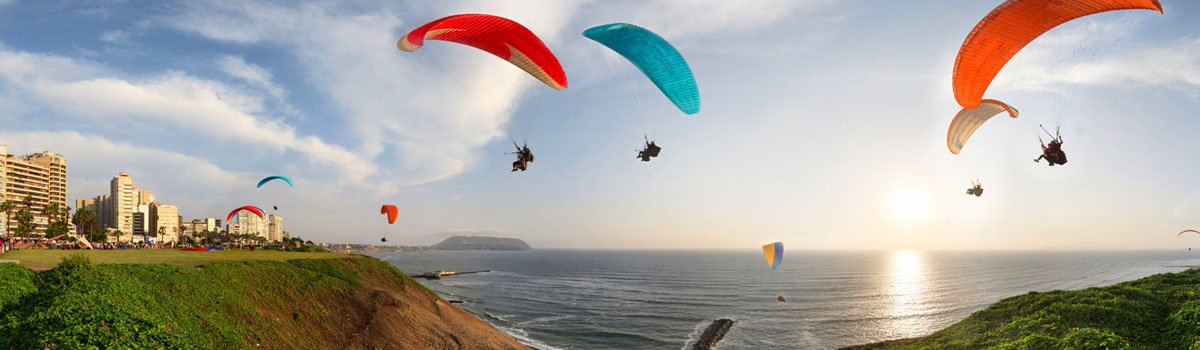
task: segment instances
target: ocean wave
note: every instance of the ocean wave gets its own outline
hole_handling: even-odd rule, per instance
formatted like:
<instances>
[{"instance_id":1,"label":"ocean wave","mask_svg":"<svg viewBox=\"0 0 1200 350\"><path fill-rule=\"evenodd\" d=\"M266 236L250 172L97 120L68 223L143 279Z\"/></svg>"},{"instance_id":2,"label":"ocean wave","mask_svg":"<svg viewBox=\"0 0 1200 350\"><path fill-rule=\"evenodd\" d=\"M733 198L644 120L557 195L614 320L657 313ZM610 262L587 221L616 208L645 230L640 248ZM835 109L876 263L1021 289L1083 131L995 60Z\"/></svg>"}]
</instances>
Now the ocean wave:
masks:
<instances>
[{"instance_id":1,"label":"ocean wave","mask_svg":"<svg viewBox=\"0 0 1200 350\"><path fill-rule=\"evenodd\" d=\"M539 350L566 350L564 349L555 347L532 338L528 334L524 329L499 326L495 327L515 339L521 343Z\"/></svg>"}]
</instances>

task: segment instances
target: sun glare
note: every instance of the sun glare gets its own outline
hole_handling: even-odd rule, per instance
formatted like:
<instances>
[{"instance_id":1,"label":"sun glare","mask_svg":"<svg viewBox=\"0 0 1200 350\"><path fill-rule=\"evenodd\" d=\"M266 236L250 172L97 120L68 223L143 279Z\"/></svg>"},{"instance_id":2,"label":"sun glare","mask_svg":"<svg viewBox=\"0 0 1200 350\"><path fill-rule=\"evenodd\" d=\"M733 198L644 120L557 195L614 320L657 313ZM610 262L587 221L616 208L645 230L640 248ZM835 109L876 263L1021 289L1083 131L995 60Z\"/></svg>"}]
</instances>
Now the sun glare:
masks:
<instances>
[{"instance_id":1,"label":"sun glare","mask_svg":"<svg viewBox=\"0 0 1200 350\"><path fill-rule=\"evenodd\" d=\"M911 187L903 187L892 192L889 203L890 212L894 219L903 222L910 223L918 221L926 217L928 213L929 205L928 197L924 192L919 189Z\"/></svg>"}]
</instances>

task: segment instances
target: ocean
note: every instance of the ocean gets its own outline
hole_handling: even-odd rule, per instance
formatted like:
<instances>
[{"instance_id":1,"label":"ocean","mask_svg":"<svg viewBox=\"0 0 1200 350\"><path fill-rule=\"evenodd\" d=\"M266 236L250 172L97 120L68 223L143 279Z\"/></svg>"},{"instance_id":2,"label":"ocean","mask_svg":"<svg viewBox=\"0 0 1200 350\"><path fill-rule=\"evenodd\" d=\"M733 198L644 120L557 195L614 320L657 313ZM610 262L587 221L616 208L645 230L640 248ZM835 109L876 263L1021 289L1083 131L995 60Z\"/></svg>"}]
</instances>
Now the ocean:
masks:
<instances>
[{"instance_id":1,"label":"ocean","mask_svg":"<svg viewBox=\"0 0 1200 350\"><path fill-rule=\"evenodd\" d=\"M445 298L464 300L462 307L524 343L539 349L689 349L710 322L721 317L737 321L719 345L727 349L827 349L892 339L925 335L947 326L1003 298L1031 292L1103 286L1165 272L1178 272L1200 261L1200 254L1183 249L1167 251L991 252L926 252L909 250L869 252L826 252L788 251L780 267L772 271L760 251L537 250L522 252L453 251L372 253L411 274L440 270L464 271L489 269L493 272L420 281ZM781 294L787 302L775 300Z\"/></svg>"}]
</instances>

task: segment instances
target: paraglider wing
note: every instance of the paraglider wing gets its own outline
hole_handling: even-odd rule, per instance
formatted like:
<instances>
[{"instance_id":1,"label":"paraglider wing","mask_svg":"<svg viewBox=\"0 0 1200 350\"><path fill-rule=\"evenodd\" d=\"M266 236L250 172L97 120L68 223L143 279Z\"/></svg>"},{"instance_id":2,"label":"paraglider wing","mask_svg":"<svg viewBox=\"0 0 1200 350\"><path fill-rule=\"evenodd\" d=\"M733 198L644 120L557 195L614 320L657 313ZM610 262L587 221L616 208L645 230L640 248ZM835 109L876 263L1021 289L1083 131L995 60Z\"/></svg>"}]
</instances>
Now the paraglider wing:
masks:
<instances>
[{"instance_id":1,"label":"paraglider wing","mask_svg":"<svg viewBox=\"0 0 1200 350\"><path fill-rule=\"evenodd\" d=\"M1008 112L1009 116L1013 118L1017 118L1019 113L1016 109L1002 102L996 100L986 99L981 102L977 108L964 108L957 114L951 123L947 133L947 145L950 151L955 154L959 153L966 142L981 125L992 117L1002 112Z\"/></svg>"},{"instance_id":2,"label":"paraglider wing","mask_svg":"<svg viewBox=\"0 0 1200 350\"><path fill-rule=\"evenodd\" d=\"M1194 230L1185 230L1178 233L1177 236L1178 237L1185 233L1190 232L1191 232L1195 233L1200 234L1200 231Z\"/></svg>"},{"instance_id":3,"label":"paraglider wing","mask_svg":"<svg viewBox=\"0 0 1200 350\"><path fill-rule=\"evenodd\" d=\"M765 258L768 264L774 269L778 267L782 260L783 256L783 244L780 242L774 242L776 243L767 244L762 246Z\"/></svg>"},{"instance_id":4,"label":"paraglider wing","mask_svg":"<svg viewBox=\"0 0 1200 350\"><path fill-rule=\"evenodd\" d=\"M696 82L689 66L680 53L664 39L651 31L635 25L626 23L613 23L593 27L586 30L583 35L611 49L627 59L642 71L674 105L687 114L696 114L700 108L700 98Z\"/></svg>"},{"instance_id":5,"label":"paraglider wing","mask_svg":"<svg viewBox=\"0 0 1200 350\"><path fill-rule=\"evenodd\" d=\"M229 213L225 222L229 222L235 214L241 211L246 210L250 211L254 213L261 218L265 219L264 215L262 211L256 207L252 206L244 206L233 210Z\"/></svg>"},{"instance_id":6,"label":"paraglider wing","mask_svg":"<svg viewBox=\"0 0 1200 350\"><path fill-rule=\"evenodd\" d=\"M394 224L398 214L398 208L393 205L383 205L380 210L380 214L387 214L387 219L389 224Z\"/></svg>"},{"instance_id":7,"label":"paraglider wing","mask_svg":"<svg viewBox=\"0 0 1200 350\"><path fill-rule=\"evenodd\" d=\"M1115 10L1140 9L1162 11L1161 5L1155 0L1009 0L998 6L983 18L967 36L959 51L954 65L953 88L956 100L964 108L977 108L985 92L994 78L1007 62L1021 49L1042 34L1061 24L1083 16Z\"/></svg>"},{"instance_id":8,"label":"paraglider wing","mask_svg":"<svg viewBox=\"0 0 1200 350\"><path fill-rule=\"evenodd\" d=\"M294 182L290 178L283 176L269 176L259 181L256 187L261 188L265 184L273 180L280 180L284 181L290 185L288 186L294 187Z\"/></svg>"},{"instance_id":9,"label":"paraglider wing","mask_svg":"<svg viewBox=\"0 0 1200 350\"><path fill-rule=\"evenodd\" d=\"M428 23L410 32L398 41L397 46L402 51L411 52L423 46L425 40L434 40L449 41L474 47L499 57L522 69L554 89L561 90L567 87L566 75L554 54L545 46L541 40L528 29L515 21L496 16L481 14L460 14L439 19Z\"/></svg>"}]
</instances>

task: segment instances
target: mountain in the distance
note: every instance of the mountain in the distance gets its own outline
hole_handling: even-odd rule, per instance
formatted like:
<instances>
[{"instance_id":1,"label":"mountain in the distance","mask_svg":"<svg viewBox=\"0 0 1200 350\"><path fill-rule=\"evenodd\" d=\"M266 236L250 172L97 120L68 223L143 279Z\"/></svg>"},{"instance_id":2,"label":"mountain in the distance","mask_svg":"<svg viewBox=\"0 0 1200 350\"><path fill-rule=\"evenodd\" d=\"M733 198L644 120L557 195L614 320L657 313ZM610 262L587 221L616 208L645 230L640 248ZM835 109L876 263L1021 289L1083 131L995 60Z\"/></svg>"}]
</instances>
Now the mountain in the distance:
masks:
<instances>
[{"instance_id":1,"label":"mountain in the distance","mask_svg":"<svg viewBox=\"0 0 1200 350\"><path fill-rule=\"evenodd\" d=\"M439 250L490 250L513 251L518 251L533 250L530 246L520 239L484 236L454 236L432 246L432 248Z\"/></svg>"}]
</instances>

